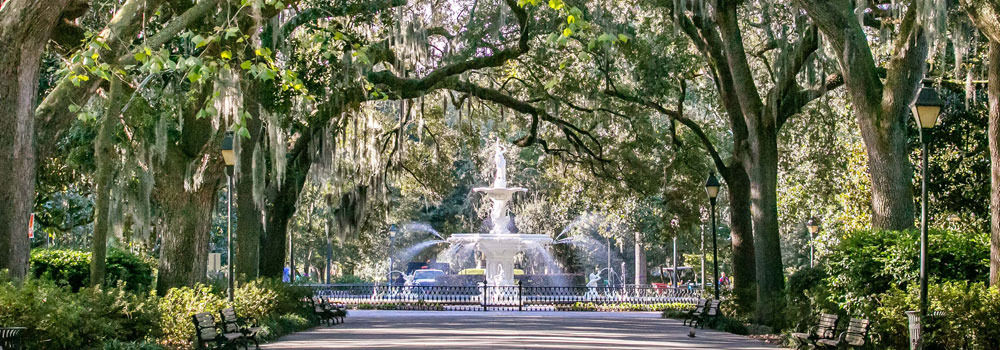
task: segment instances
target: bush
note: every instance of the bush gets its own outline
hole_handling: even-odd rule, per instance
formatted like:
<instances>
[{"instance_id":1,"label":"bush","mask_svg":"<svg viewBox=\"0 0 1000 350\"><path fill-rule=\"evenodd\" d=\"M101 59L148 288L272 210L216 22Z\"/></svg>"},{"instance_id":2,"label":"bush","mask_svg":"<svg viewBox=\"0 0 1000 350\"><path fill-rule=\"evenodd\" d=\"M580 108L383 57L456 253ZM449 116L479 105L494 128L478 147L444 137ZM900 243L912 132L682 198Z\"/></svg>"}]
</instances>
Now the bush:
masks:
<instances>
[{"instance_id":1,"label":"bush","mask_svg":"<svg viewBox=\"0 0 1000 350\"><path fill-rule=\"evenodd\" d=\"M940 318L933 318L925 322L927 349L1000 349L1000 305L1000 290L987 288L983 283L953 282L929 285L928 295L930 311L943 311L946 315ZM894 289L880 297L882 303L869 317L872 321L872 330L879 348L894 349L908 349L908 322L905 312L918 309L919 286L915 284L907 291Z\"/></svg>"},{"instance_id":2,"label":"bush","mask_svg":"<svg viewBox=\"0 0 1000 350\"><path fill-rule=\"evenodd\" d=\"M165 346L175 349L189 349L194 332L190 316L198 312L209 312L218 318L219 312L228 305L222 294L206 285L170 289L165 297L161 298L152 293L138 293L127 290L122 283L110 288L81 288L75 293L69 285L59 285L54 280L27 278L19 286L0 275L0 324L4 325L29 327L24 336L25 348L42 350L57 349L103 349L158 350ZM311 312L302 301L312 293L309 289L285 285L275 280L258 280L241 285L236 291L235 302L238 314L258 321L264 328L260 339L269 339L314 325Z\"/></svg>"},{"instance_id":3,"label":"bush","mask_svg":"<svg viewBox=\"0 0 1000 350\"><path fill-rule=\"evenodd\" d=\"M108 342L104 343L103 350L163 350L164 347L158 344L145 342L146 341L132 342L122 342L117 340L113 340Z\"/></svg>"},{"instance_id":4,"label":"bush","mask_svg":"<svg viewBox=\"0 0 1000 350\"><path fill-rule=\"evenodd\" d=\"M119 286L104 290L100 289L82 288L75 294L66 286L60 286L49 280L27 279L19 287L9 281L0 281L0 324L29 327L24 336L25 347L31 349L99 348L107 340L117 339L126 341L139 340L155 335L155 321L157 317L154 296L130 293Z\"/></svg>"},{"instance_id":5,"label":"bush","mask_svg":"<svg viewBox=\"0 0 1000 350\"><path fill-rule=\"evenodd\" d=\"M160 300L159 309L162 315L159 322L160 328L162 333L161 342L169 347L176 348L180 347L190 348L192 340L195 334L191 317L195 314L201 312L208 312L218 317L219 312L226 307L224 298L205 285L198 284L194 287L171 288L164 297Z\"/></svg>"},{"instance_id":6,"label":"bush","mask_svg":"<svg viewBox=\"0 0 1000 350\"><path fill-rule=\"evenodd\" d=\"M814 316L821 312L830 312L839 314L843 323L850 317L866 318L871 321L870 339L874 349L908 349L908 322L905 311L917 310L919 246L919 233L914 231L856 231L846 235L827 257L825 272L807 268L790 276L788 286L789 307L787 312L790 319L800 321L799 330L815 322ZM926 341L941 349L998 349L1000 340L1000 301L997 290L988 290L981 281L988 275L988 246L986 234L971 234L949 231L932 230L929 234L930 309L945 311L948 316L937 321L929 320L925 322L928 332L935 330Z\"/></svg>"},{"instance_id":7,"label":"bush","mask_svg":"<svg viewBox=\"0 0 1000 350\"><path fill-rule=\"evenodd\" d=\"M919 231L855 231L847 234L826 258L829 276L826 280L835 302L849 313L856 314L878 303L877 296L894 288L906 291L908 284L918 281L919 261ZM930 230L929 235L929 276L940 281L983 281L989 270L988 260L989 252L988 235L980 233L973 234L954 231Z\"/></svg>"},{"instance_id":8,"label":"bush","mask_svg":"<svg viewBox=\"0 0 1000 350\"><path fill-rule=\"evenodd\" d=\"M33 277L52 280L60 285L69 286L74 292L90 284L90 271L91 253L82 251L59 249L40 249L31 251L30 268ZM150 263L135 255L119 249L113 248L109 250L106 262L106 273L104 285L108 287L116 286L119 281L124 282L124 287L131 291L148 291L153 281L153 269Z\"/></svg>"},{"instance_id":9,"label":"bush","mask_svg":"<svg viewBox=\"0 0 1000 350\"><path fill-rule=\"evenodd\" d=\"M787 306L785 311L787 320L791 321L790 325L796 330L803 331L817 321L819 313L837 313L839 307L835 304L830 302L829 289L826 283L828 276L827 272L821 267L801 269L789 276L786 293L788 300Z\"/></svg>"},{"instance_id":10,"label":"bush","mask_svg":"<svg viewBox=\"0 0 1000 350\"><path fill-rule=\"evenodd\" d=\"M300 330L314 324L311 312L302 301L312 293L308 288L291 286L274 279L262 279L241 284L236 289L234 296L234 305L238 315L264 327L268 330L262 334L261 339L273 338L292 331ZM208 312L218 319L221 310L229 306L224 296L212 287L200 284L193 287L172 288L160 301L159 309L162 314L159 324L162 332L161 343L173 348L189 347L194 334L191 318L195 313Z\"/></svg>"}]
</instances>

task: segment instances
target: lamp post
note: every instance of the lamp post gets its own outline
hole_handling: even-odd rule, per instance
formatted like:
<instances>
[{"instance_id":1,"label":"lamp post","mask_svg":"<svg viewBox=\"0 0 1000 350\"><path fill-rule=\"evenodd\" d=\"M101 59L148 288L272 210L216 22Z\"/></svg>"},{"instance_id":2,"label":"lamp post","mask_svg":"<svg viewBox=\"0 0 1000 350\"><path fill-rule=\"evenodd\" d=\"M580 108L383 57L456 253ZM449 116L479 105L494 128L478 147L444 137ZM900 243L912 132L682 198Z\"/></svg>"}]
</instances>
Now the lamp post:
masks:
<instances>
[{"instance_id":1,"label":"lamp post","mask_svg":"<svg viewBox=\"0 0 1000 350\"><path fill-rule=\"evenodd\" d=\"M911 349L923 349L922 335L923 331L922 322L926 317L928 308L927 251L928 232L927 213L928 209L927 184L929 175L928 168L928 156L927 145L932 139L932 132L944 104L934 89L922 88L919 93L917 99L911 107L912 113L920 128L921 152L921 217L920 260L920 279L919 312L907 312L911 330Z\"/></svg>"},{"instance_id":2,"label":"lamp post","mask_svg":"<svg viewBox=\"0 0 1000 350\"><path fill-rule=\"evenodd\" d=\"M809 249L809 264L810 268L814 267L814 251L813 242L814 236L819 232L819 226L818 222L815 218L811 218L807 223L807 228L810 235L809 242L808 241Z\"/></svg>"},{"instance_id":3,"label":"lamp post","mask_svg":"<svg viewBox=\"0 0 1000 350\"><path fill-rule=\"evenodd\" d=\"M928 231L927 214L928 210L927 187L929 174L928 169L928 157L927 144L932 141L932 132L944 104L934 89L928 88L922 88L911 110L920 128L921 148L921 227L920 254L920 314L923 319L927 313L927 249Z\"/></svg>"},{"instance_id":4,"label":"lamp post","mask_svg":"<svg viewBox=\"0 0 1000 350\"><path fill-rule=\"evenodd\" d=\"M716 199L718 195L720 187L720 183L711 171L705 186L710 202L711 210L710 218L711 216L713 251L713 257L714 273L713 277L714 293L715 299L719 301L719 289L718 280L719 278L718 263L717 236L716 232L715 209Z\"/></svg>"},{"instance_id":5,"label":"lamp post","mask_svg":"<svg viewBox=\"0 0 1000 350\"><path fill-rule=\"evenodd\" d=\"M234 268L232 236L232 201L233 175L235 160L236 162L233 144L233 131L227 131L222 142L221 151L226 166L227 182L227 250L228 276L228 284L227 295L229 303L234 301Z\"/></svg>"},{"instance_id":6,"label":"lamp post","mask_svg":"<svg viewBox=\"0 0 1000 350\"><path fill-rule=\"evenodd\" d=\"M398 229L396 225L392 224L389 228L390 243L389 256L389 263L387 277L387 284L391 289L392 283L392 271L394 260L394 244L396 236Z\"/></svg>"},{"instance_id":7,"label":"lamp post","mask_svg":"<svg viewBox=\"0 0 1000 350\"><path fill-rule=\"evenodd\" d=\"M330 280L332 264L332 242L331 237L332 215L332 209L333 195L328 193L325 196L327 207L325 231L326 245L326 270L324 283L329 284Z\"/></svg>"}]
</instances>

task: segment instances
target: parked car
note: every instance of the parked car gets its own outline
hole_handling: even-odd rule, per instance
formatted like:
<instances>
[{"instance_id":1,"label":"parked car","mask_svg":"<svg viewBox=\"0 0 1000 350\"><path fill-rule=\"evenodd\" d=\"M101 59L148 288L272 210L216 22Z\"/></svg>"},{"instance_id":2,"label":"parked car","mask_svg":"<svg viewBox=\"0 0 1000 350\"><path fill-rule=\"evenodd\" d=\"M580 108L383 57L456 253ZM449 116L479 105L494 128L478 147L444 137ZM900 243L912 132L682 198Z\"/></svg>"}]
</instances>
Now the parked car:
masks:
<instances>
[{"instance_id":1,"label":"parked car","mask_svg":"<svg viewBox=\"0 0 1000 350\"><path fill-rule=\"evenodd\" d=\"M444 271L436 269L422 269L420 270L414 270L412 274L413 286L418 287L423 287L432 286L436 285L436 279L441 276L445 275Z\"/></svg>"}]
</instances>

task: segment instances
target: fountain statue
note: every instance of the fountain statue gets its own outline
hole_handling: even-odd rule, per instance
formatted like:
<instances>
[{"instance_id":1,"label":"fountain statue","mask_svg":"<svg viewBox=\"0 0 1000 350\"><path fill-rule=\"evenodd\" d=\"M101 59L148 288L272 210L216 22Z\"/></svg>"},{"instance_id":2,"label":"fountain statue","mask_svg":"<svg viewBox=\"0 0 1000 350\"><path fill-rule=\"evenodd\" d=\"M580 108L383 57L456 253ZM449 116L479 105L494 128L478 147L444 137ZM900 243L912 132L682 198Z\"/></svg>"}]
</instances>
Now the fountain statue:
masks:
<instances>
[{"instance_id":1,"label":"fountain statue","mask_svg":"<svg viewBox=\"0 0 1000 350\"><path fill-rule=\"evenodd\" d=\"M589 277L588 281L586 284L587 290L584 296L584 300L593 300L597 295L597 288L598 282L601 278L598 273L590 273L588 277Z\"/></svg>"},{"instance_id":2,"label":"fountain statue","mask_svg":"<svg viewBox=\"0 0 1000 350\"><path fill-rule=\"evenodd\" d=\"M447 241L453 244L474 244L486 260L486 270L484 276L490 286L514 286L514 258L517 253L527 249L528 244L550 245L553 241L548 235L540 234L520 234L511 233L509 228L511 219L507 204L512 198L514 193L527 191L527 189L518 187L507 187L507 178L505 154L507 149L498 139L493 158L496 169L493 181L490 187L482 187L474 188L473 192L483 192L492 203L490 217L492 227L488 233L454 234Z\"/></svg>"}]
</instances>

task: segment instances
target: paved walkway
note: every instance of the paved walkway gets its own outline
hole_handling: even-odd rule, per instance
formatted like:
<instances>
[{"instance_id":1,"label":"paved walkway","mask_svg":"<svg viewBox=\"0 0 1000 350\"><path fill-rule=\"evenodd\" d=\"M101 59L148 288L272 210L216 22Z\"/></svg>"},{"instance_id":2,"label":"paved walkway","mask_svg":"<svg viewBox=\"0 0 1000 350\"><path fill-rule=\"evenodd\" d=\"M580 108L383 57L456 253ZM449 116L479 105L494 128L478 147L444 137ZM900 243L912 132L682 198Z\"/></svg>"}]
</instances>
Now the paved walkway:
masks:
<instances>
[{"instance_id":1,"label":"paved walkway","mask_svg":"<svg viewBox=\"0 0 1000 350\"><path fill-rule=\"evenodd\" d=\"M696 339L687 337L689 328L681 325L680 321L660 318L657 313L641 312L621 313L599 312L541 312L379 311L356 310L349 313L346 323L330 327L324 326L286 336L261 348L268 349L507 349L729 349L752 350L778 349L773 346L737 335L709 330L698 330Z\"/></svg>"}]
</instances>

